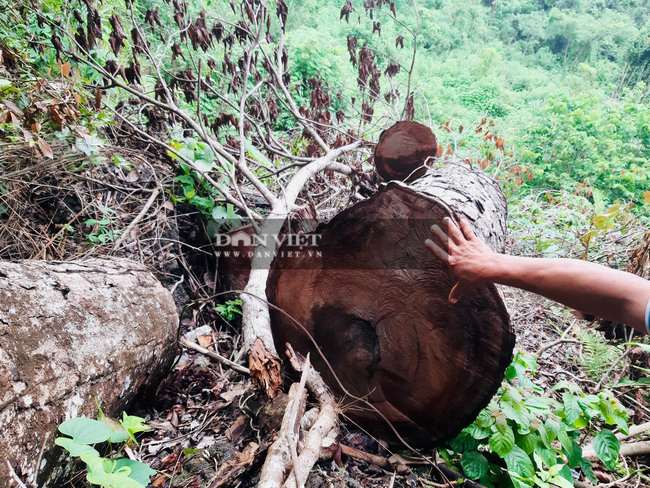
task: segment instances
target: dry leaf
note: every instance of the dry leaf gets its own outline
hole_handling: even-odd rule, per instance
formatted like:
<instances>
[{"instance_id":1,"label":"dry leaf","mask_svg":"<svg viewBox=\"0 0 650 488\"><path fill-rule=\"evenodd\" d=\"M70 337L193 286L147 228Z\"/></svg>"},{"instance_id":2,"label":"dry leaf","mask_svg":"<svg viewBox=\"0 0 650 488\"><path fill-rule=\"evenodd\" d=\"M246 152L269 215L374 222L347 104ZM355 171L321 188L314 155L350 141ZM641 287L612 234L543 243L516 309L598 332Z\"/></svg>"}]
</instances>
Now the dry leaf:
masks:
<instances>
[{"instance_id":1,"label":"dry leaf","mask_svg":"<svg viewBox=\"0 0 650 488\"><path fill-rule=\"evenodd\" d=\"M133 169L133 170L129 172L126 178L126 181L132 183L138 181L140 177L139 173L137 170Z\"/></svg>"},{"instance_id":2,"label":"dry leaf","mask_svg":"<svg viewBox=\"0 0 650 488\"><path fill-rule=\"evenodd\" d=\"M71 69L71 63L68 61L60 67L61 71L62 74L67 77L70 73Z\"/></svg>"},{"instance_id":3,"label":"dry leaf","mask_svg":"<svg viewBox=\"0 0 650 488\"><path fill-rule=\"evenodd\" d=\"M249 385L242 384L238 384L226 392L221 392L220 397L229 403L237 397L242 395L248 391Z\"/></svg>"},{"instance_id":4,"label":"dry leaf","mask_svg":"<svg viewBox=\"0 0 650 488\"><path fill-rule=\"evenodd\" d=\"M650 204L650 191L645 191L643 195L644 196L644 200L649 204Z\"/></svg>"},{"instance_id":5,"label":"dry leaf","mask_svg":"<svg viewBox=\"0 0 650 488\"><path fill-rule=\"evenodd\" d=\"M225 432L225 436L231 441L236 443L242 435L244 431L248 425L248 419L244 416L239 416L236 420Z\"/></svg>"},{"instance_id":6,"label":"dry leaf","mask_svg":"<svg viewBox=\"0 0 650 488\"><path fill-rule=\"evenodd\" d=\"M206 349L210 348L210 347L212 343L212 337L210 336L198 336L197 338L198 344L202 347Z\"/></svg>"},{"instance_id":7,"label":"dry leaf","mask_svg":"<svg viewBox=\"0 0 650 488\"><path fill-rule=\"evenodd\" d=\"M16 106L11 100L3 99L2 102L9 110L18 115L22 117L24 115L23 111Z\"/></svg>"},{"instance_id":8,"label":"dry leaf","mask_svg":"<svg viewBox=\"0 0 650 488\"><path fill-rule=\"evenodd\" d=\"M43 139L39 137L37 141L40 149L44 156L50 158L48 159L53 159L53 153L52 149L48 143Z\"/></svg>"},{"instance_id":9,"label":"dry leaf","mask_svg":"<svg viewBox=\"0 0 650 488\"><path fill-rule=\"evenodd\" d=\"M40 132L41 126L40 122L37 121L31 124L31 126L32 130L37 133Z\"/></svg>"},{"instance_id":10,"label":"dry leaf","mask_svg":"<svg viewBox=\"0 0 650 488\"><path fill-rule=\"evenodd\" d=\"M167 201L161 206L164 208L168 210L172 211L174 210L174 206L172 202L171 201Z\"/></svg>"},{"instance_id":11,"label":"dry leaf","mask_svg":"<svg viewBox=\"0 0 650 488\"><path fill-rule=\"evenodd\" d=\"M75 101L78 105L81 101L81 98L79 94L78 93L74 93L73 96L75 100Z\"/></svg>"}]
</instances>

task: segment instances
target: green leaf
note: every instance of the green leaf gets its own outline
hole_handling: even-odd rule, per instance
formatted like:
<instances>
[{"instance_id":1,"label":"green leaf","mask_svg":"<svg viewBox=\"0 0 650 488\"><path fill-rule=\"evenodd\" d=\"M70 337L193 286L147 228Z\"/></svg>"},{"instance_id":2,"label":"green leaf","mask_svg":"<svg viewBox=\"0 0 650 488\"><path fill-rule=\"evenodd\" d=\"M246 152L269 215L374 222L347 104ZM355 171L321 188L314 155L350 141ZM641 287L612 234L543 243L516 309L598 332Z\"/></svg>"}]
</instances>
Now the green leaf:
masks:
<instances>
[{"instance_id":1,"label":"green leaf","mask_svg":"<svg viewBox=\"0 0 650 488\"><path fill-rule=\"evenodd\" d=\"M270 160L253 145L250 140L246 139L246 148L250 156L252 157L260 163L265 166L266 166L272 169L273 165Z\"/></svg>"},{"instance_id":2,"label":"green leaf","mask_svg":"<svg viewBox=\"0 0 650 488\"><path fill-rule=\"evenodd\" d=\"M614 414L613 419L616 425L623 434L627 435L629 432L629 430L627 422L627 414L622 414L618 411Z\"/></svg>"},{"instance_id":3,"label":"green leaf","mask_svg":"<svg viewBox=\"0 0 650 488\"><path fill-rule=\"evenodd\" d=\"M559 421L554 418L550 417L545 420L545 427L547 431L549 440L551 442L557 438L561 430L561 425Z\"/></svg>"},{"instance_id":4,"label":"green leaf","mask_svg":"<svg viewBox=\"0 0 650 488\"><path fill-rule=\"evenodd\" d=\"M469 434L461 431L461 434L455 438L449 443L451 448L457 453L463 453L467 451L471 451L476 449L480 442Z\"/></svg>"},{"instance_id":5,"label":"green leaf","mask_svg":"<svg viewBox=\"0 0 650 488\"><path fill-rule=\"evenodd\" d=\"M558 435L558 439L560 443L565 450L567 454L567 456L571 456L573 452L573 446L574 442L573 441L568 435L564 429L560 431Z\"/></svg>"},{"instance_id":6,"label":"green leaf","mask_svg":"<svg viewBox=\"0 0 650 488\"><path fill-rule=\"evenodd\" d=\"M492 450L501 457L503 457L507 454L513 449L514 443L514 434L510 426L507 424L504 432L497 430L491 437L489 441L489 445Z\"/></svg>"},{"instance_id":7,"label":"green leaf","mask_svg":"<svg viewBox=\"0 0 650 488\"><path fill-rule=\"evenodd\" d=\"M144 488L149 483L143 484L129 477L131 470L127 465L116 467L117 463L88 453L81 455L81 459L86 463L88 472L87 475L87 480L91 483L107 488ZM115 469L115 472L107 472L107 468L112 470Z\"/></svg>"},{"instance_id":8,"label":"green leaf","mask_svg":"<svg viewBox=\"0 0 650 488\"><path fill-rule=\"evenodd\" d=\"M127 415L126 412L123 412L123 418L121 423L133 441L137 444L134 434L139 432L146 431L151 429L149 426L145 425L146 419L140 417Z\"/></svg>"},{"instance_id":9,"label":"green leaf","mask_svg":"<svg viewBox=\"0 0 650 488\"><path fill-rule=\"evenodd\" d=\"M568 465L572 468L577 468L579 465L582 458L582 448L574 441L572 441L572 448L570 452L565 449L565 453L567 457Z\"/></svg>"},{"instance_id":10,"label":"green leaf","mask_svg":"<svg viewBox=\"0 0 650 488\"><path fill-rule=\"evenodd\" d=\"M114 431L109 426L102 422L92 419L81 417L67 420L61 424L58 428L60 432L73 438L78 444L94 444L104 442L110 438Z\"/></svg>"},{"instance_id":11,"label":"green leaf","mask_svg":"<svg viewBox=\"0 0 650 488\"><path fill-rule=\"evenodd\" d=\"M522 449L515 445L510 452L506 455L504 457L509 473L515 473L522 478L533 480L535 473L535 469L533 463L530 458Z\"/></svg>"},{"instance_id":12,"label":"green leaf","mask_svg":"<svg viewBox=\"0 0 650 488\"><path fill-rule=\"evenodd\" d=\"M593 470L593 467L591 461L583 457L580 461L580 468L582 472L592 484L596 485L599 482Z\"/></svg>"},{"instance_id":13,"label":"green leaf","mask_svg":"<svg viewBox=\"0 0 650 488\"><path fill-rule=\"evenodd\" d=\"M620 449L620 442L610 430L603 430L596 435L596 437L592 440L592 445L598 457L609 470L614 470L616 466L615 465Z\"/></svg>"},{"instance_id":14,"label":"green leaf","mask_svg":"<svg viewBox=\"0 0 650 488\"><path fill-rule=\"evenodd\" d=\"M146 486L150 483L150 477L156 473L156 471L152 469L146 464L126 458L120 458L115 461L115 466L112 471L115 472L121 468L126 467L130 468L130 473L128 477L143 485Z\"/></svg>"},{"instance_id":15,"label":"green leaf","mask_svg":"<svg viewBox=\"0 0 650 488\"><path fill-rule=\"evenodd\" d=\"M553 484L562 488L573 488L573 483L560 476L556 476L549 479L549 482Z\"/></svg>"},{"instance_id":16,"label":"green leaf","mask_svg":"<svg viewBox=\"0 0 650 488\"><path fill-rule=\"evenodd\" d=\"M578 398L574 395L569 392L564 392L562 396L564 405L565 416L567 423L571 424L577 420L582 414L582 410L578 402Z\"/></svg>"},{"instance_id":17,"label":"green leaf","mask_svg":"<svg viewBox=\"0 0 650 488\"><path fill-rule=\"evenodd\" d=\"M466 428L468 433L478 440L484 439L490 436L491 432L490 428L485 428L478 425L475 423Z\"/></svg>"},{"instance_id":18,"label":"green leaf","mask_svg":"<svg viewBox=\"0 0 650 488\"><path fill-rule=\"evenodd\" d=\"M516 444L520 447L529 455L533 453L538 444L539 437L535 434L527 434L518 438Z\"/></svg>"},{"instance_id":19,"label":"green leaf","mask_svg":"<svg viewBox=\"0 0 650 488\"><path fill-rule=\"evenodd\" d=\"M545 465L549 468L557 464L557 457L556 452L552 449L545 448L541 447L537 447L535 450L535 454L538 455Z\"/></svg>"},{"instance_id":20,"label":"green leaf","mask_svg":"<svg viewBox=\"0 0 650 488\"><path fill-rule=\"evenodd\" d=\"M93 453L99 455L98 451L97 451L92 447L86 444L82 444L78 443L73 439L65 437L59 437L55 439L55 444L60 446L65 449L69 452L72 457L77 457L84 453Z\"/></svg>"},{"instance_id":21,"label":"green leaf","mask_svg":"<svg viewBox=\"0 0 650 488\"><path fill-rule=\"evenodd\" d=\"M484 455L476 451L467 451L462 456L461 465L464 472L467 477L474 480L481 478L487 474L489 464Z\"/></svg>"},{"instance_id":22,"label":"green leaf","mask_svg":"<svg viewBox=\"0 0 650 488\"><path fill-rule=\"evenodd\" d=\"M213 162L209 162L201 159L198 159L194 161L194 165L197 170L204 173L209 171L215 167L215 165Z\"/></svg>"}]
</instances>

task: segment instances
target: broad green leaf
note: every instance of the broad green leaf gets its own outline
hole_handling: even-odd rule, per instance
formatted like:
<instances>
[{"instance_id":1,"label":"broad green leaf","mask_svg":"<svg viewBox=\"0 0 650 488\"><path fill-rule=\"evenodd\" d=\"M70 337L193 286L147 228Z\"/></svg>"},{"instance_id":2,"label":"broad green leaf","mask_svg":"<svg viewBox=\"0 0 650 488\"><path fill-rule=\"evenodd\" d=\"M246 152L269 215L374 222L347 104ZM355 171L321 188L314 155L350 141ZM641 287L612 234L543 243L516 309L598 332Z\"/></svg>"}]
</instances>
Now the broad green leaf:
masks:
<instances>
[{"instance_id":1,"label":"broad green leaf","mask_svg":"<svg viewBox=\"0 0 650 488\"><path fill-rule=\"evenodd\" d=\"M586 418L582 416L581 416L573 422L573 424L576 428L581 429L587 426L588 424L588 422Z\"/></svg>"},{"instance_id":2,"label":"broad green leaf","mask_svg":"<svg viewBox=\"0 0 650 488\"><path fill-rule=\"evenodd\" d=\"M558 486L562 488L574 488L574 487L573 483L560 476L556 476L549 479L549 482L554 485Z\"/></svg>"},{"instance_id":3,"label":"broad green leaf","mask_svg":"<svg viewBox=\"0 0 650 488\"><path fill-rule=\"evenodd\" d=\"M487 474L489 464L484 455L476 451L467 451L462 456L461 465L466 476L471 479L477 479L481 478Z\"/></svg>"},{"instance_id":4,"label":"broad green leaf","mask_svg":"<svg viewBox=\"0 0 650 488\"><path fill-rule=\"evenodd\" d=\"M498 431L502 433L505 433L507 426L508 428L507 420L506 416L500 413L496 413L498 414L495 414L495 425Z\"/></svg>"},{"instance_id":5,"label":"broad green leaf","mask_svg":"<svg viewBox=\"0 0 650 488\"><path fill-rule=\"evenodd\" d=\"M151 429L149 426L145 425L146 419L140 417L127 415L126 412L123 412L123 418L121 422L122 425L133 441L137 444L134 434L139 432L146 431Z\"/></svg>"},{"instance_id":6,"label":"broad green leaf","mask_svg":"<svg viewBox=\"0 0 650 488\"><path fill-rule=\"evenodd\" d=\"M486 429L490 427L494 424L494 417L489 410L482 410L475 422L479 427Z\"/></svg>"},{"instance_id":7,"label":"broad green leaf","mask_svg":"<svg viewBox=\"0 0 650 488\"><path fill-rule=\"evenodd\" d=\"M143 484L129 477L131 470L127 465L116 467L112 461L87 453L81 455L81 459L86 463L88 472L87 477L88 482L107 488L144 488L149 483ZM107 465L113 467L116 472L106 472Z\"/></svg>"},{"instance_id":8,"label":"broad green leaf","mask_svg":"<svg viewBox=\"0 0 650 488\"><path fill-rule=\"evenodd\" d=\"M573 455L573 445L574 443L563 428L558 435L558 439L569 457Z\"/></svg>"},{"instance_id":9,"label":"broad green leaf","mask_svg":"<svg viewBox=\"0 0 650 488\"><path fill-rule=\"evenodd\" d=\"M204 173L209 171L215 167L215 165L213 162L209 162L202 159L198 159L194 161L194 165L197 170Z\"/></svg>"},{"instance_id":10,"label":"broad green leaf","mask_svg":"<svg viewBox=\"0 0 650 488\"><path fill-rule=\"evenodd\" d=\"M533 453L538 444L539 437L535 434L527 434L522 436L517 439L516 444L520 447L529 455Z\"/></svg>"},{"instance_id":11,"label":"broad green leaf","mask_svg":"<svg viewBox=\"0 0 650 488\"><path fill-rule=\"evenodd\" d=\"M112 471L115 472L121 468L128 467L130 470L129 478L130 478L145 486L147 486L150 482L150 477L156 473L156 471L152 469L146 464L126 458L120 458L115 461L115 466Z\"/></svg>"},{"instance_id":12,"label":"broad green leaf","mask_svg":"<svg viewBox=\"0 0 650 488\"><path fill-rule=\"evenodd\" d=\"M60 432L73 438L78 444L94 444L104 442L110 438L114 431L109 426L102 422L92 419L81 417L67 420L61 424L58 428Z\"/></svg>"},{"instance_id":13,"label":"broad green leaf","mask_svg":"<svg viewBox=\"0 0 650 488\"><path fill-rule=\"evenodd\" d=\"M627 435L629 432L629 430L627 422L627 415L621 413L617 411L614 415L613 419L616 425L623 434Z\"/></svg>"},{"instance_id":14,"label":"broad green leaf","mask_svg":"<svg viewBox=\"0 0 650 488\"><path fill-rule=\"evenodd\" d=\"M552 447L550 438L546 428L544 425L540 424L537 431L539 434L543 444L548 450Z\"/></svg>"},{"instance_id":15,"label":"broad green leaf","mask_svg":"<svg viewBox=\"0 0 650 488\"><path fill-rule=\"evenodd\" d=\"M84 453L93 453L99 455L98 451L97 451L92 447L87 444L79 444L73 439L65 437L59 437L55 439L55 444L59 445L65 449L69 452L72 457L77 457Z\"/></svg>"},{"instance_id":16,"label":"broad green leaf","mask_svg":"<svg viewBox=\"0 0 650 488\"><path fill-rule=\"evenodd\" d=\"M246 140L246 148L248 151L249 155L263 165L269 168L273 168L273 165L270 160L253 145L250 140Z\"/></svg>"},{"instance_id":17,"label":"broad green leaf","mask_svg":"<svg viewBox=\"0 0 650 488\"><path fill-rule=\"evenodd\" d=\"M489 441L489 446L495 453L501 457L503 457L507 454L513 449L514 443L514 434L510 426L507 424L504 432L497 430L491 437Z\"/></svg>"},{"instance_id":18,"label":"broad green leaf","mask_svg":"<svg viewBox=\"0 0 650 488\"><path fill-rule=\"evenodd\" d=\"M561 425L559 421L552 417L548 417L545 422L545 427L547 431L549 440L551 442L557 438L561 430Z\"/></svg>"},{"instance_id":19,"label":"broad green leaf","mask_svg":"<svg viewBox=\"0 0 650 488\"><path fill-rule=\"evenodd\" d=\"M480 426L475 423L466 428L467 432L475 438L479 440L484 439L490 436L491 432L490 428L484 428Z\"/></svg>"},{"instance_id":20,"label":"broad green leaf","mask_svg":"<svg viewBox=\"0 0 650 488\"><path fill-rule=\"evenodd\" d=\"M576 396L569 392L564 392L562 396L563 399L565 415L567 423L571 424L577 420L581 416L582 412Z\"/></svg>"},{"instance_id":21,"label":"broad green leaf","mask_svg":"<svg viewBox=\"0 0 650 488\"><path fill-rule=\"evenodd\" d=\"M452 449L457 453L463 453L467 451L471 451L476 449L479 445L479 441L477 440L468 433L463 432L449 443Z\"/></svg>"},{"instance_id":22,"label":"broad green leaf","mask_svg":"<svg viewBox=\"0 0 650 488\"><path fill-rule=\"evenodd\" d=\"M598 482L597 478L593 470L593 467L591 461L583 457L580 461L580 468L582 472L592 484L596 485Z\"/></svg>"},{"instance_id":23,"label":"broad green leaf","mask_svg":"<svg viewBox=\"0 0 650 488\"><path fill-rule=\"evenodd\" d=\"M522 449L515 445L510 452L506 455L504 457L509 473L517 473L521 478L533 480L535 473L535 469L533 463L530 458Z\"/></svg>"},{"instance_id":24,"label":"broad green leaf","mask_svg":"<svg viewBox=\"0 0 650 488\"><path fill-rule=\"evenodd\" d=\"M592 445L598 457L609 470L614 470L616 466L615 465L620 449L620 442L610 430L603 430L595 436L592 442Z\"/></svg>"},{"instance_id":25,"label":"broad green leaf","mask_svg":"<svg viewBox=\"0 0 650 488\"><path fill-rule=\"evenodd\" d=\"M569 467L574 468L578 467L582 458L582 449L575 441L571 441L572 443L572 448L570 452L566 450L565 451L567 458Z\"/></svg>"},{"instance_id":26,"label":"broad green leaf","mask_svg":"<svg viewBox=\"0 0 650 488\"><path fill-rule=\"evenodd\" d=\"M539 446L535 450L535 454L539 456L539 457L543 462L547 468L549 468L557 464L557 457L556 452L552 449L546 448Z\"/></svg>"}]
</instances>

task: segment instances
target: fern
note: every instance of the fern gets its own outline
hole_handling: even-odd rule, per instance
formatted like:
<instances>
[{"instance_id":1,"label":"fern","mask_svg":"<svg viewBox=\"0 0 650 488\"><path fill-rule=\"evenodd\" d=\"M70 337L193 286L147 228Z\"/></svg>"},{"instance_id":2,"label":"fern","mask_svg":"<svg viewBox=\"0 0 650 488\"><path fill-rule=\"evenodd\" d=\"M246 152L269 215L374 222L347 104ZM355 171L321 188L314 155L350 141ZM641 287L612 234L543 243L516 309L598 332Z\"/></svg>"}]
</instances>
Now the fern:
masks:
<instances>
[{"instance_id":1,"label":"fern","mask_svg":"<svg viewBox=\"0 0 650 488\"><path fill-rule=\"evenodd\" d=\"M606 371L607 372L614 362L623 354L624 350L623 346L616 346L609 343L599 333L591 331L586 331L580 335L580 339L583 343L583 353L580 360L582 365L589 377L598 382Z\"/></svg>"}]
</instances>

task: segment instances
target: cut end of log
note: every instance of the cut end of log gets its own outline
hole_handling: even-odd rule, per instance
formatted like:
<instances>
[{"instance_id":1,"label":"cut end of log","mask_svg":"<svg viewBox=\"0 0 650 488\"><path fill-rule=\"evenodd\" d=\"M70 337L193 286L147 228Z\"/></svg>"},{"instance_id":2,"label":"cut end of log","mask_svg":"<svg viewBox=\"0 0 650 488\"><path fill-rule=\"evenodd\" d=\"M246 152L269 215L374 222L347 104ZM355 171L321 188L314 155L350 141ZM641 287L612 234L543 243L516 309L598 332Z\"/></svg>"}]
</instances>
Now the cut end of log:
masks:
<instances>
[{"instance_id":1,"label":"cut end of log","mask_svg":"<svg viewBox=\"0 0 650 488\"><path fill-rule=\"evenodd\" d=\"M282 384L281 371L281 363L279 359L267 350L263 342L259 337L253 344L250 350L249 357L249 367L251 378L254 384L264 391L269 398L274 398Z\"/></svg>"},{"instance_id":2,"label":"cut end of log","mask_svg":"<svg viewBox=\"0 0 650 488\"><path fill-rule=\"evenodd\" d=\"M286 258L287 245L281 247L270 274L266 291L270 301L293 317L303 328L283 314L272 311L275 344L289 342L303 355L310 353L313 364L336 394L344 399L344 413L373 434L396 445L403 439L413 446L430 447L450 439L471 422L497 391L512 357L515 337L504 305L494 285L484 286L465 296L456 304L449 303L448 296L453 284L448 268L427 250L423 242L431 236L430 225L447 217L454 217L455 199L468 188L475 190L462 200L479 202L462 211L471 214L474 226L490 238L488 244L499 247L504 236L496 230L505 225L505 204L501 208L502 194L484 175L456 165L441 172L431 171L417 182L418 188L397 182L389 183L369 199L345 210L315 231L320 237L318 254ZM422 188L428 178L432 189L445 173L449 186L437 197ZM363 403L366 399L374 409Z\"/></svg>"},{"instance_id":3,"label":"cut end of log","mask_svg":"<svg viewBox=\"0 0 650 488\"><path fill-rule=\"evenodd\" d=\"M428 159L436 156L437 150L437 140L430 128L417 122L403 121L397 123L382 133L375 150L374 158L377 171L385 181L397 180L409 182L421 177L426 171L425 165Z\"/></svg>"}]
</instances>

